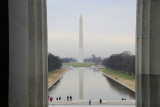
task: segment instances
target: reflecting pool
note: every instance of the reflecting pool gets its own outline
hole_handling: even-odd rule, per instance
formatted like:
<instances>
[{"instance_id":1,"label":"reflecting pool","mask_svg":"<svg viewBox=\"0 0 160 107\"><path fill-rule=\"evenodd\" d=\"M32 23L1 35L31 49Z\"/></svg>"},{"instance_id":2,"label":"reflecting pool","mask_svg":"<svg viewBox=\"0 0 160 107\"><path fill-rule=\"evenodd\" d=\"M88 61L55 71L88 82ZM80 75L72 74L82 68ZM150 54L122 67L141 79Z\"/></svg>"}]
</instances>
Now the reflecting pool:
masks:
<instances>
[{"instance_id":1,"label":"reflecting pool","mask_svg":"<svg viewBox=\"0 0 160 107\"><path fill-rule=\"evenodd\" d=\"M65 73L63 77L56 82L49 90L48 94L54 98L61 97L62 100L66 100L68 95L69 96L71 95L73 99L77 100L80 99L87 99L85 100L92 99L98 99L115 100L120 100L123 98L129 99L130 100L134 100L135 98L135 92L132 91L120 84L112 80L104 75L100 72L86 67L73 67Z\"/></svg>"}]
</instances>

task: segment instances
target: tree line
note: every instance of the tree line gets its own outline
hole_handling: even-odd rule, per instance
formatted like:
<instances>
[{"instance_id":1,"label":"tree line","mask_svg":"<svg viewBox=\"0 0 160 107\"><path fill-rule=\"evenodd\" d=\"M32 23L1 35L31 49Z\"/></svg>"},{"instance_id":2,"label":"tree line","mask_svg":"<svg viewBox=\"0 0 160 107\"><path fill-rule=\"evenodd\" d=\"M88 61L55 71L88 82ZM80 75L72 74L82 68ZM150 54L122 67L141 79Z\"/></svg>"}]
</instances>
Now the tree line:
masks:
<instances>
[{"instance_id":1,"label":"tree line","mask_svg":"<svg viewBox=\"0 0 160 107\"><path fill-rule=\"evenodd\" d=\"M103 65L107 68L108 68L118 71L131 75L135 75L135 55L132 55L131 52L127 51L125 51L119 54L114 54L107 58L106 58L102 61L102 65Z\"/></svg>"},{"instance_id":2,"label":"tree line","mask_svg":"<svg viewBox=\"0 0 160 107\"><path fill-rule=\"evenodd\" d=\"M62 62L59 56L54 56L53 54L49 53L48 54L48 70L49 72L54 70L57 69L61 68L62 64Z\"/></svg>"}]
</instances>

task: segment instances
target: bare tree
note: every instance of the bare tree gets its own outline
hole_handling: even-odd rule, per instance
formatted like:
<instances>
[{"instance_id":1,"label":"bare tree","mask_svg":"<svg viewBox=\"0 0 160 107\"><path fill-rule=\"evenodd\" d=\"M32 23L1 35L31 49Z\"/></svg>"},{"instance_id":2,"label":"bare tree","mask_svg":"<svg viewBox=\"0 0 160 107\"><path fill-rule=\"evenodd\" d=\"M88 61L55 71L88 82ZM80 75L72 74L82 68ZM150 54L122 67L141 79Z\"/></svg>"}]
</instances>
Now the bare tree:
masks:
<instances>
[{"instance_id":1,"label":"bare tree","mask_svg":"<svg viewBox=\"0 0 160 107\"><path fill-rule=\"evenodd\" d=\"M127 51L125 51L119 54L114 54L109 57L110 58L105 58L102 62L103 66L104 64L106 68L108 68L118 71L129 74L130 75L135 75L135 55L131 55L131 52Z\"/></svg>"},{"instance_id":2,"label":"bare tree","mask_svg":"<svg viewBox=\"0 0 160 107\"><path fill-rule=\"evenodd\" d=\"M53 54L49 53L48 56L48 70L49 72L54 70L57 69L61 68L62 64L61 60L59 56L54 56Z\"/></svg>"}]
</instances>

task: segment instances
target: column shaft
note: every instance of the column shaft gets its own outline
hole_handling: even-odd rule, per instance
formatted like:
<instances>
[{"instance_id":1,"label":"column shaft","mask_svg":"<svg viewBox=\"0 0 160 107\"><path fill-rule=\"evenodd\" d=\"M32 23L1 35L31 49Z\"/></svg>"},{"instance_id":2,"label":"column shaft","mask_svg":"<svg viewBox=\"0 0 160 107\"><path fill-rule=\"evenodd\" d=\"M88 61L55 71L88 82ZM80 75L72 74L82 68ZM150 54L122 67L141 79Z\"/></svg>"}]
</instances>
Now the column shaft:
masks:
<instances>
[{"instance_id":1,"label":"column shaft","mask_svg":"<svg viewBox=\"0 0 160 107\"><path fill-rule=\"evenodd\" d=\"M47 83L48 67L47 63L48 61L47 41L47 31L46 7L46 0L29 0L29 75L30 73L29 80L29 102L29 106L32 107L47 107L48 103L47 97L48 97Z\"/></svg>"},{"instance_id":2,"label":"column shaft","mask_svg":"<svg viewBox=\"0 0 160 107\"><path fill-rule=\"evenodd\" d=\"M160 58L160 11L159 13L160 7L160 0L138 0L137 5L137 32L136 36L137 40L136 47L136 78L137 76L136 83L136 101L137 107L159 107L160 105Z\"/></svg>"},{"instance_id":3,"label":"column shaft","mask_svg":"<svg viewBox=\"0 0 160 107\"><path fill-rule=\"evenodd\" d=\"M28 17L28 1L26 0L8 0L9 6L9 85L9 90L8 95L9 98L8 103L9 107L28 107Z\"/></svg>"}]
</instances>

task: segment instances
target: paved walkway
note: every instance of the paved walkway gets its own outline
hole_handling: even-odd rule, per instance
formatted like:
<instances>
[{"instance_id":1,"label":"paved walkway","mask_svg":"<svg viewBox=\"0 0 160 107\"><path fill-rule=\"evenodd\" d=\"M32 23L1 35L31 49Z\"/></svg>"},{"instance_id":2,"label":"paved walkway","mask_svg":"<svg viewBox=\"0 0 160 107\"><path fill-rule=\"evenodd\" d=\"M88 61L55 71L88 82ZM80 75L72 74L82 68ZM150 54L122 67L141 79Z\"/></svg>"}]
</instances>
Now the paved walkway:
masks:
<instances>
[{"instance_id":1,"label":"paved walkway","mask_svg":"<svg viewBox=\"0 0 160 107\"><path fill-rule=\"evenodd\" d=\"M137 107L134 105L48 105L48 107Z\"/></svg>"},{"instance_id":2,"label":"paved walkway","mask_svg":"<svg viewBox=\"0 0 160 107\"><path fill-rule=\"evenodd\" d=\"M60 100L62 101L54 101L50 102L49 100L48 104L51 105L88 105L88 102L90 101L86 100L76 100L68 101L64 101ZM100 105L135 105L135 100L102 100L102 104ZM90 100L92 101L92 105L99 105L99 100Z\"/></svg>"}]
</instances>

